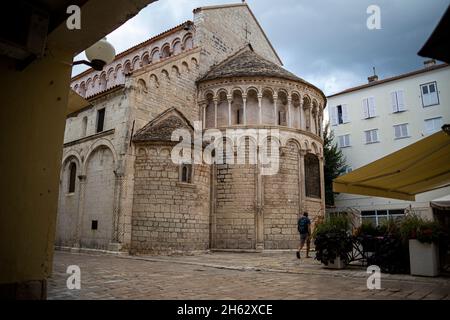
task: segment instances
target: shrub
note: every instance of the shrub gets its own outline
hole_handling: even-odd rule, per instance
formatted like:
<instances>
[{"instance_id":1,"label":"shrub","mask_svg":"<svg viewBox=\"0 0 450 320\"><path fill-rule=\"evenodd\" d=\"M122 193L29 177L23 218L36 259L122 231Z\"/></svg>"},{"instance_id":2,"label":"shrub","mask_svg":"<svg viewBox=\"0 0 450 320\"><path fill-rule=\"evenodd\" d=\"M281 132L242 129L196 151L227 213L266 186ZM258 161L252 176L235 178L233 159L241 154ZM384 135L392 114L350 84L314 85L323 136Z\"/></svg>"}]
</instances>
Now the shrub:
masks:
<instances>
[{"instance_id":1,"label":"shrub","mask_svg":"<svg viewBox=\"0 0 450 320\"><path fill-rule=\"evenodd\" d=\"M425 220L415 215L411 215L404 218L400 226L400 232L402 237L404 241L411 239L416 239L423 243L437 243L445 235L441 227L438 222Z\"/></svg>"},{"instance_id":2,"label":"shrub","mask_svg":"<svg viewBox=\"0 0 450 320\"><path fill-rule=\"evenodd\" d=\"M348 253L353 249L352 237L349 231L350 221L346 216L337 216L329 218L317 226L316 227L313 234L316 253L316 259L325 264L333 263L336 258L339 256L344 263L348 263Z\"/></svg>"}]
</instances>

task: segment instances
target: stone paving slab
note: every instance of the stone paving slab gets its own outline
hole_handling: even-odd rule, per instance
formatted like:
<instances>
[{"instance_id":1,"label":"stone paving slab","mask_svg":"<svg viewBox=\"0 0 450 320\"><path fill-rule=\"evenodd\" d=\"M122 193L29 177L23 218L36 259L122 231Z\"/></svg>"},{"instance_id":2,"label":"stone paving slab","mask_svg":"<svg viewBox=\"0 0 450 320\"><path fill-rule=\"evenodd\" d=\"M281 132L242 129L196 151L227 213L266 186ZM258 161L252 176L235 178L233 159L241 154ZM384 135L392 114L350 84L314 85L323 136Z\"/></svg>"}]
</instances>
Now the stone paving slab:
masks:
<instances>
[{"instance_id":1,"label":"stone paving slab","mask_svg":"<svg viewBox=\"0 0 450 320\"><path fill-rule=\"evenodd\" d=\"M54 255L54 268L52 277L48 280L48 299L55 299L223 299L239 300L244 299L428 299L449 299L450 285L447 279L436 279L411 277L406 275L401 277L382 278L382 290L368 290L366 284L366 274L356 270L325 270L315 261L311 259L295 260L295 253L216 253L191 256L120 256L58 252ZM81 290L68 290L65 282L69 276L66 272L68 265L78 265L81 270Z\"/></svg>"}]
</instances>

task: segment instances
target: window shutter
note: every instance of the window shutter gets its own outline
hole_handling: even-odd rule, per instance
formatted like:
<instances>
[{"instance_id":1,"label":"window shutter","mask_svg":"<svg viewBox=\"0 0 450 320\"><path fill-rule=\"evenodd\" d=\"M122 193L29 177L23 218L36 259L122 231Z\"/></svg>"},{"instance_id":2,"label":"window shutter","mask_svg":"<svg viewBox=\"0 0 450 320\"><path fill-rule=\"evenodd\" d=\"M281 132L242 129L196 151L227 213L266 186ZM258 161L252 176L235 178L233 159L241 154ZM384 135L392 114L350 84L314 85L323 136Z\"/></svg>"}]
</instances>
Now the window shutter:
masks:
<instances>
[{"instance_id":1,"label":"window shutter","mask_svg":"<svg viewBox=\"0 0 450 320\"><path fill-rule=\"evenodd\" d=\"M363 119L367 119L369 116L368 110L369 112L368 105L368 99L363 99L362 103L363 115Z\"/></svg>"},{"instance_id":2,"label":"window shutter","mask_svg":"<svg viewBox=\"0 0 450 320\"><path fill-rule=\"evenodd\" d=\"M375 102L374 97L370 97L369 100L369 115L370 117L374 117L376 115L375 110Z\"/></svg>"},{"instance_id":3,"label":"window shutter","mask_svg":"<svg viewBox=\"0 0 450 320\"><path fill-rule=\"evenodd\" d=\"M394 126L395 136L395 138L400 138L401 136L400 126Z\"/></svg>"},{"instance_id":4,"label":"window shutter","mask_svg":"<svg viewBox=\"0 0 450 320\"><path fill-rule=\"evenodd\" d=\"M349 118L347 105L342 105L342 112L343 122L345 123L350 122L350 119Z\"/></svg>"},{"instance_id":5,"label":"window shutter","mask_svg":"<svg viewBox=\"0 0 450 320\"><path fill-rule=\"evenodd\" d=\"M365 131L365 135L366 143L370 143L371 141L371 136L370 131Z\"/></svg>"},{"instance_id":6,"label":"window shutter","mask_svg":"<svg viewBox=\"0 0 450 320\"><path fill-rule=\"evenodd\" d=\"M404 99L404 95L402 90L398 91L397 92L397 99L398 107L398 111L403 111L405 110Z\"/></svg>"},{"instance_id":7,"label":"window shutter","mask_svg":"<svg viewBox=\"0 0 450 320\"><path fill-rule=\"evenodd\" d=\"M429 134L433 132L434 128L434 123L433 119L429 119L431 120L425 120L425 129L427 134Z\"/></svg>"},{"instance_id":8,"label":"window shutter","mask_svg":"<svg viewBox=\"0 0 450 320\"><path fill-rule=\"evenodd\" d=\"M394 112L394 113L399 111L399 109L397 103L397 92L391 92L391 100L392 108L392 112Z\"/></svg>"},{"instance_id":9,"label":"window shutter","mask_svg":"<svg viewBox=\"0 0 450 320\"><path fill-rule=\"evenodd\" d=\"M405 124L401 126L402 132L402 137L404 137L408 136L408 128L406 124Z\"/></svg>"},{"instance_id":10,"label":"window shutter","mask_svg":"<svg viewBox=\"0 0 450 320\"><path fill-rule=\"evenodd\" d=\"M373 130L372 142L377 142L378 140L378 130Z\"/></svg>"},{"instance_id":11,"label":"window shutter","mask_svg":"<svg viewBox=\"0 0 450 320\"><path fill-rule=\"evenodd\" d=\"M337 108L336 106L332 106L330 110L331 122L331 123L333 126L337 125Z\"/></svg>"}]
</instances>

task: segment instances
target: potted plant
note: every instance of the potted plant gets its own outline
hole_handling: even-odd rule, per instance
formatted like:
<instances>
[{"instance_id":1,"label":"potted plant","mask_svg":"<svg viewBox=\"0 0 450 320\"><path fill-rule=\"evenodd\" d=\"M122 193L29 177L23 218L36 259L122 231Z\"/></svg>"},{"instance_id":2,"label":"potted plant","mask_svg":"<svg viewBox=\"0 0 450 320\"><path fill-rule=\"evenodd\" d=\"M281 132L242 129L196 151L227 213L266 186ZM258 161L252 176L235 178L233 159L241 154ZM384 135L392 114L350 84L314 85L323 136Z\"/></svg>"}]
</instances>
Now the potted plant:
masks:
<instances>
[{"instance_id":1,"label":"potted plant","mask_svg":"<svg viewBox=\"0 0 450 320\"><path fill-rule=\"evenodd\" d=\"M414 215L406 217L402 222L401 227L401 232L404 239L408 240L409 244L410 272L412 275L431 276L437 276L439 273L439 258L438 243L442 233L440 226L437 222L428 221Z\"/></svg>"},{"instance_id":2,"label":"potted plant","mask_svg":"<svg viewBox=\"0 0 450 320\"><path fill-rule=\"evenodd\" d=\"M348 256L352 249L352 237L349 231L349 221L347 217L343 216L339 216L335 217L330 217L320 224L316 226L313 235L316 254L316 259L329 268L340 269L344 268L348 263Z\"/></svg>"}]
</instances>

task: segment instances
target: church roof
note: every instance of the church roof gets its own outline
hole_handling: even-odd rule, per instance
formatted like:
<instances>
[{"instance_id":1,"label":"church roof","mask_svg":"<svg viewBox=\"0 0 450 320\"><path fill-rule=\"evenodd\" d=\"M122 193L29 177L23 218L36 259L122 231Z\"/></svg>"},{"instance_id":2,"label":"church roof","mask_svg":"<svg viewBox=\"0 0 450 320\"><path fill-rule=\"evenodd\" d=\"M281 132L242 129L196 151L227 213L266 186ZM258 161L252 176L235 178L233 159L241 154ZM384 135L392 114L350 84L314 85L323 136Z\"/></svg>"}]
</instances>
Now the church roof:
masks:
<instances>
[{"instance_id":1,"label":"church roof","mask_svg":"<svg viewBox=\"0 0 450 320\"><path fill-rule=\"evenodd\" d=\"M136 133L133 137L133 142L171 142L172 132L177 129L186 129L191 132L194 130L189 121L184 115L175 108L170 108L159 115L139 130Z\"/></svg>"},{"instance_id":2,"label":"church roof","mask_svg":"<svg viewBox=\"0 0 450 320\"><path fill-rule=\"evenodd\" d=\"M252 45L248 44L247 46L217 65L212 67L208 73L199 80L199 82L221 78L242 77L252 76L259 77L274 77L307 83L307 82L276 64L262 57L253 51Z\"/></svg>"}]
</instances>

